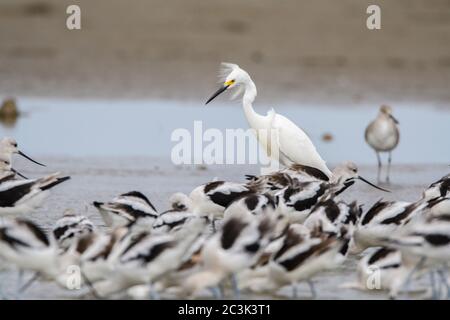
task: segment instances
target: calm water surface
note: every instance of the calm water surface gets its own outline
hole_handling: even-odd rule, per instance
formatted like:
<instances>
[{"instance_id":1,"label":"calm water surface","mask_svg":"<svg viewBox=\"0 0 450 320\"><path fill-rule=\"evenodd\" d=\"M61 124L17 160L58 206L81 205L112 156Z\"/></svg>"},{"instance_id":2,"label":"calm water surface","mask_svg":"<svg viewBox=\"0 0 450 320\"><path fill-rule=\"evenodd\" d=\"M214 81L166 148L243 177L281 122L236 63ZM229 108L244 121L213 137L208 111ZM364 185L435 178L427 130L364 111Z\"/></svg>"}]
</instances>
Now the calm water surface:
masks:
<instances>
[{"instance_id":1,"label":"calm water surface","mask_svg":"<svg viewBox=\"0 0 450 320\"><path fill-rule=\"evenodd\" d=\"M18 120L15 126L9 128L0 124L0 136L14 136L26 152L35 155L64 156L133 156L170 157L171 149L176 143L171 141L171 133L178 128L185 128L193 133L194 121L199 120L203 121L203 130L210 128L227 129L248 128L247 121L238 102L218 102L207 107L200 103L173 101L118 101L35 99L18 99L19 108L26 114ZM377 106L338 107L278 105L275 110L293 120L308 133L324 158L329 162L335 163L350 159L360 164L373 163L375 159L373 151L364 143L364 128L377 115ZM401 141L393 156L396 163L448 163L450 158L450 109L438 108L431 105L394 105L395 116L400 120ZM321 138L324 133L331 133L334 141L324 142ZM265 114L269 108L255 104L257 112Z\"/></svg>"}]
</instances>

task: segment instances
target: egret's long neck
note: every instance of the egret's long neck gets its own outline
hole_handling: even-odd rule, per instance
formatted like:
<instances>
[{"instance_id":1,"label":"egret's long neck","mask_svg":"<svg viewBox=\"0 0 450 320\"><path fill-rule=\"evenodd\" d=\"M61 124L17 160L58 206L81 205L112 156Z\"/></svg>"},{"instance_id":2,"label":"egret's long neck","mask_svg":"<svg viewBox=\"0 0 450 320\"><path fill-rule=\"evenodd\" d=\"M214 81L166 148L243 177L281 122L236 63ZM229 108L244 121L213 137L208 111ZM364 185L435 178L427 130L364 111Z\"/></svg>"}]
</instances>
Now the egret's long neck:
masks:
<instances>
[{"instance_id":1,"label":"egret's long neck","mask_svg":"<svg viewBox=\"0 0 450 320\"><path fill-rule=\"evenodd\" d=\"M261 127L265 117L255 112L255 111L252 105L256 97L257 93L256 87L253 81L250 79L248 83L247 83L245 87L245 91L243 97L243 104L244 112L248 122L251 127L256 129Z\"/></svg>"}]
</instances>

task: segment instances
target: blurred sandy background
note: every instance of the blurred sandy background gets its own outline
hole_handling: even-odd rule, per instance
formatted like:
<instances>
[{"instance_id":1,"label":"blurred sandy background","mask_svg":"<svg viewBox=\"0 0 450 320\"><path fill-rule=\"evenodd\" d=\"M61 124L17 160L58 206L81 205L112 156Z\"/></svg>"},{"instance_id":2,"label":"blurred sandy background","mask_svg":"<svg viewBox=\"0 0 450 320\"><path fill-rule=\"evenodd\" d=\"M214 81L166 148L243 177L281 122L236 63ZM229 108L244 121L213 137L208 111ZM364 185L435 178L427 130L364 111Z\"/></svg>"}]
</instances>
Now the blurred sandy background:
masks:
<instances>
[{"instance_id":1,"label":"blurred sandy background","mask_svg":"<svg viewBox=\"0 0 450 320\"><path fill-rule=\"evenodd\" d=\"M450 100L450 0L397 0L393 1L339 0L282 0L82 0L0 0L0 96L89 97L112 98L158 98L204 100L215 86L217 68L220 61L231 61L239 64L251 73L259 89L259 98L271 102L283 100L288 101L349 104L362 102L425 101L446 105ZM70 31L65 28L66 7L71 4L79 4L82 11L82 31ZM366 9L369 4L379 4L382 10L382 30L372 32L366 28Z\"/></svg>"}]
</instances>

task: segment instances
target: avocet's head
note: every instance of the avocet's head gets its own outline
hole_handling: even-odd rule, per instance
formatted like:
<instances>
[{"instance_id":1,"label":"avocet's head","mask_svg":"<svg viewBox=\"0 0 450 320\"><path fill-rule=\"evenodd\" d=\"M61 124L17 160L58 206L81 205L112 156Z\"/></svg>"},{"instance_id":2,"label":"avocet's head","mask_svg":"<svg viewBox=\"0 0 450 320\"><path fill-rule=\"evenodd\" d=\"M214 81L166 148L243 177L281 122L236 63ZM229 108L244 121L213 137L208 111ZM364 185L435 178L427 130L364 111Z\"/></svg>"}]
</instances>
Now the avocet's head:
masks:
<instances>
[{"instance_id":1,"label":"avocet's head","mask_svg":"<svg viewBox=\"0 0 450 320\"><path fill-rule=\"evenodd\" d=\"M390 191L382 188L370 182L358 174L358 168L356 164L350 161L346 161L336 167L333 171L333 182L344 187L335 194L339 194L352 185L353 185L356 179L360 180L371 186L375 188L386 192L390 192Z\"/></svg>"},{"instance_id":2,"label":"avocet's head","mask_svg":"<svg viewBox=\"0 0 450 320\"><path fill-rule=\"evenodd\" d=\"M5 157L4 155L0 155L0 174L3 173L7 173L12 172L25 179L27 179L26 177L11 167L11 162L9 157Z\"/></svg>"},{"instance_id":3,"label":"avocet's head","mask_svg":"<svg viewBox=\"0 0 450 320\"><path fill-rule=\"evenodd\" d=\"M220 88L207 100L206 105L222 93L230 89L236 88L237 90L232 97L237 97L242 91L245 86L251 82L251 79L248 73L244 70L240 68L237 64L227 63L222 63L221 71L219 76L221 80L222 84Z\"/></svg>"},{"instance_id":4,"label":"avocet's head","mask_svg":"<svg viewBox=\"0 0 450 320\"><path fill-rule=\"evenodd\" d=\"M391 107L386 105L382 105L380 108L380 114L382 114L384 116L388 117L394 121L394 123L399 124L399 121L394 117L392 113L392 109Z\"/></svg>"},{"instance_id":5,"label":"avocet's head","mask_svg":"<svg viewBox=\"0 0 450 320\"><path fill-rule=\"evenodd\" d=\"M191 205L191 201L189 197L187 195L180 192L177 192L170 196L169 201L170 204L173 210L180 211L188 211Z\"/></svg>"},{"instance_id":6,"label":"avocet's head","mask_svg":"<svg viewBox=\"0 0 450 320\"><path fill-rule=\"evenodd\" d=\"M4 157L0 157L0 172L5 171L10 171L11 169L11 165L9 159L8 159Z\"/></svg>"},{"instance_id":7,"label":"avocet's head","mask_svg":"<svg viewBox=\"0 0 450 320\"><path fill-rule=\"evenodd\" d=\"M10 158L11 158L12 154L16 153L37 164L42 166L46 166L45 165L38 162L29 157L21 151L18 149L18 145L15 139L8 137L6 137L0 140L0 153Z\"/></svg>"}]
</instances>

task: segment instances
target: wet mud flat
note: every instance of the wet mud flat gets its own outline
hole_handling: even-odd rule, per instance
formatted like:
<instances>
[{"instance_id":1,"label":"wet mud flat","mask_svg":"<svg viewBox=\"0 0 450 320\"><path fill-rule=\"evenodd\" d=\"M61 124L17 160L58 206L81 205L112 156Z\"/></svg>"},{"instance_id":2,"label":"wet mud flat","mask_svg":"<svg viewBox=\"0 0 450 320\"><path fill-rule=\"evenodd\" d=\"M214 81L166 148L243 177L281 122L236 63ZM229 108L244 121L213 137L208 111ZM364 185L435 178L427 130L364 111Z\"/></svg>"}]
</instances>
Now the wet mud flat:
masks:
<instances>
[{"instance_id":1,"label":"wet mud flat","mask_svg":"<svg viewBox=\"0 0 450 320\"><path fill-rule=\"evenodd\" d=\"M38 168L18 159L16 166L27 176L36 177L55 171L70 175L72 179L54 190L43 207L27 216L47 230L51 229L55 221L69 208L80 214L86 215L101 229L103 224L99 215L91 203L95 200L107 200L120 193L135 190L141 191L148 196L158 210L162 211L168 208L168 197L176 191L189 192L195 187L215 178L234 181L244 181L244 174L259 174L258 166L174 166L169 159L144 157L122 158L109 158L89 157L85 158L65 157L41 157L40 160L47 164L47 168ZM367 209L380 198L413 201L420 197L421 191L432 182L450 171L447 165L425 165L394 165L392 172L392 185L382 185L390 189L392 193L383 193L362 184L355 185L342 196L346 200L357 200ZM364 292L343 287L344 284L356 281L356 264L359 257L351 257L339 269L321 274L314 280L319 299L386 299L388 294L381 292ZM20 297L26 299L92 299L85 289L79 290L65 290L52 283L37 281ZM13 299L16 286L17 271L0 271L0 283L6 296ZM290 298L291 290L286 286L272 296L265 296L243 294L243 298L282 299ZM376 181L376 166L362 166L359 173L372 181ZM300 283L298 288L299 298L310 299L310 293L306 283ZM175 298L163 294L161 298ZM30 278L32 273L26 273L26 279Z\"/></svg>"}]
</instances>

